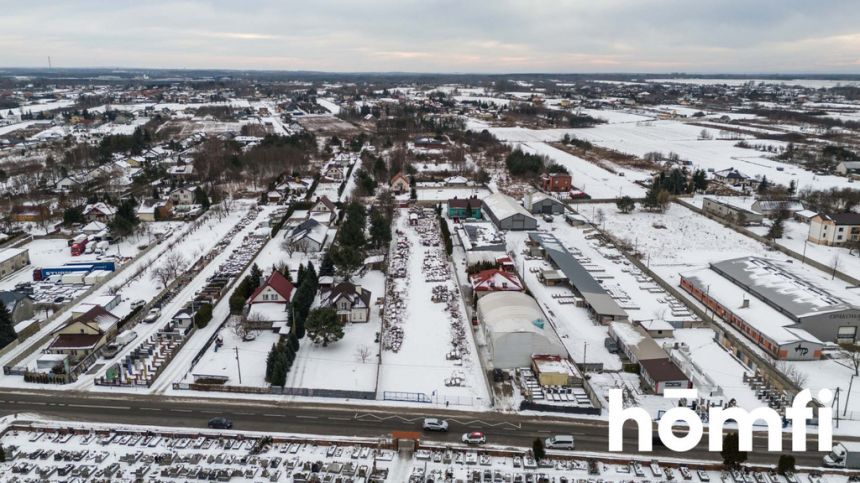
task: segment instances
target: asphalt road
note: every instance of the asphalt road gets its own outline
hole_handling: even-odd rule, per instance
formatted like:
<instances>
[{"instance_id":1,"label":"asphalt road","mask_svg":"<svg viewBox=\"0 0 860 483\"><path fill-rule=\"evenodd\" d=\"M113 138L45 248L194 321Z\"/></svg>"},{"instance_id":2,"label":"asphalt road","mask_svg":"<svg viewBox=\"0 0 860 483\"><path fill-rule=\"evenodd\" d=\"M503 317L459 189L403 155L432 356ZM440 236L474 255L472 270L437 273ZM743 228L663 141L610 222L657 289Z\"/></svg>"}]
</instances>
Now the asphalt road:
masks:
<instances>
[{"instance_id":1,"label":"asphalt road","mask_svg":"<svg viewBox=\"0 0 860 483\"><path fill-rule=\"evenodd\" d=\"M145 395L121 395L29 390L19 392L0 390L0 416L15 413L36 413L53 419L83 422L125 424L193 428L204 428L211 417L222 416L234 421L234 430L296 433L331 436L388 437L392 431L419 431L423 417L439 417L449 420L449 433L425 433L425 439L436 442L458 442L463 432L480 431L485 433L489 444L529 447L536 437L544 438L554 434L572 434L576 440L576 449L582 451L608 452L608 426L605 421L490 412L443 411L431 409L370 406L272 402L254 400L204 398L175 398ZM699 446L680 455L660 448L648 454L696 460L720 460L719 454L707 451L707 431ZM814 435L808 439L809 452L794 453L798 466L820 466L822 453L814 451L817 445ZM750 462L775 464L779 455L767 452L764 437L756 436ZM635 453L637 433L632 426L624 434L625 453ZM785 433L783 447L791 449L790 434Z\"/></svg>"}]
</instances>

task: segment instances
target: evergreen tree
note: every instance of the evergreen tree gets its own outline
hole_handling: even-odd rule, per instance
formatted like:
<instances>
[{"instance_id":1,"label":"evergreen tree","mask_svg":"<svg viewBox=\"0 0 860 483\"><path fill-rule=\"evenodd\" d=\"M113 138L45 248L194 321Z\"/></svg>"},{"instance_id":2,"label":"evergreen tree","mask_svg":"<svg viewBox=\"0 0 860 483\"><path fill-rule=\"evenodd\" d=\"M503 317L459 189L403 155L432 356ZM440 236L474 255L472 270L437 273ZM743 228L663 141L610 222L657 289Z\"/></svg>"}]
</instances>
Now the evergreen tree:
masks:
<instances>
[{"instance_id":1,"label":"evergreen tree","mask_svg":"<svg viewBox=\"0 0 860 483\"><path fill-rule=\"evenodd\" d=\"M5 304L0 303L0 348L6 347L9 344L17 339L17 335L14 328L14 323L10 314Z\"/></svg>"},{"instance_id":2,"label":"evergreen tree","mask_svg":"<svg viewBox=\"0 0 860 483\"><path fill-rule=\"evenodd\" d=\"M206 193L204 192L202 188L198 186L194 191L194 199L195 203L203 206L204 210L210 208L210 200Z\"/></svg>"},{"instance_id":3,"label":"evergreen tree","mask_svg":"<svg viewBox=\"0 0 860 483\"><path fill-rule=\"evenodd\" d=\"M795 457L791 455L787 454L781 454L778 460L777 471L780 474L784 475L789 472L795 472Z\"/></svg>"},{"instance_id":4,"label":"evergreen tree","mask_svg":"<svg viewBox=\"0 0 860 483\"><path fill-rule=\"evenodd\" d=\"M325 347L328 343L337 341L343 337L344 333L342 324L337 319L337 314L334 308L330 307L313 309L308 315L306 322L308 336L317 344L321 344Z\"/></svg>"},{"instance_id":5,"label":"evergreen tree","mask_svg":"<svg viewBox=\"0 0 860 483\"><path fill-rule=\"evenodd\" d=\"M616 205L619 211L626 214L632 212L635 208L635 203L630 196L625 195L616 202Z\"/></svg>"},{"instance_id":6,"label":"evergreen tree","mask_svg":"<svg viewBox=\"0 0 860 483\"><path fill-rule=\"evenodd\" d=\"M270 382L272 379L274 364L278 350L278 344L273 344L267 356L266 362L266 366L265 381Z\"/></svg>"},{"instance_id":7,"label":"evergreen tree","mask_svg":"<svg viewBox=\"0 0 860 483\"><path fill-rule=\"evenodd\" d=\"M536 438L533 442L532 448L534 457L537 462L541 461L545 456L545 452L544 443L541 438Z\"/></svg>"},{"instance_id":8,"label":"evergreen tree","mask_svg":"<svg viewBox=\"0 0 860 483\"><path fill-rule=\"evenodd\" d=\"M739 437L737 433L731 433L724 436L723 441L723 448L720 453L723 458L724 464L727 468L735 468L747 460L747 452L740 451L739 446Z\"/></svg>"},{"instance_id":9,"label":"evergreen tree","mask_svg":"<svg viewBox=\"0 0 860 483\"><path fill-rule=\"evenodd\" d=\"M770 187L770 184L766 176L763 176L761 180L757 189L758 194L763 194L767 192Z\"/></svg>"},{"instance_id":10,"label":"evergreen tree","mask_svg":"<svg viewBox=\"0 0 860 483\"><path fill-rule=\"evenodd\" d=\"M328 251L323 255L323 256L319 273L320 276L330 276L334 275L334 263Z\"/></svg>"}]
</instances>

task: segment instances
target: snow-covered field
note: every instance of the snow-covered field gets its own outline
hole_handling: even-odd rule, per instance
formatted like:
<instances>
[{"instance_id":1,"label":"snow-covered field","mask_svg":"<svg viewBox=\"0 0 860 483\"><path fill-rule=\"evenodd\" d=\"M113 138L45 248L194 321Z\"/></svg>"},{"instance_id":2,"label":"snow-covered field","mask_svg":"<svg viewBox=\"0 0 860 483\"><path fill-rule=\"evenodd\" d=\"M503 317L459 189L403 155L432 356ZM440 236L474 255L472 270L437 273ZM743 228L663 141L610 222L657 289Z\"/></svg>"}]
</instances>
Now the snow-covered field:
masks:
<instances>
[{"instance_id":1,"label":"snow-covered field","mask_svg":"<svg viewBox=\"0 0 860 483\"><path fill-rule=\"evenodd\" d=\"M572 177L574 186L588 194L593 198L601 199L610 198L619 198L626 195L635 198L644 197L646 191L644 187L635 183L636 180L644 181L650 179L649 174L642 171L627 169L620 169L626 175L612 173L597 165L542 142L527 142L513 145L520 147L524 152L548 156L553 161L567 168Z\"/></svg>"},{"instance_id":2,"label":"snow-covered field","mask_svg":"<svg viewBox=\"0 0 860 483\"><path fill-rule=\"evenodd\" d=\"M756 256L794 264L791 269L805 279L855 305L860 305L860 295L856 291L846 290L844 282L832 280L830 275L798 262L779 252L767 250L762 244L677 204L672 204L664 214L646 212L638 210L630 214L623 214L610 205L593 205L597 209L602 207L604 212L603 229L634 244L652 270L669 283L677 286L682 273L705 267L710 263L745 256ZM860 419L860 391L855 384L849 397L848 385L852 371L832 359L813 362L799 361L789 364L810 375L808 383L810 388L827 387L835 391L840 386L840 397L843 407L848 400L848 409ZM708 373L716 379L723 379L728 388L742 386L741 376L744 369L736 363L734 368L722 371L722 366L715 367L707 363ZM591 206L582 206L581 213L588 217L592 216ZM732 373L735 383L730 386ZM695 341L687 341L692 348Z\"/></svg>"}]
</instances>

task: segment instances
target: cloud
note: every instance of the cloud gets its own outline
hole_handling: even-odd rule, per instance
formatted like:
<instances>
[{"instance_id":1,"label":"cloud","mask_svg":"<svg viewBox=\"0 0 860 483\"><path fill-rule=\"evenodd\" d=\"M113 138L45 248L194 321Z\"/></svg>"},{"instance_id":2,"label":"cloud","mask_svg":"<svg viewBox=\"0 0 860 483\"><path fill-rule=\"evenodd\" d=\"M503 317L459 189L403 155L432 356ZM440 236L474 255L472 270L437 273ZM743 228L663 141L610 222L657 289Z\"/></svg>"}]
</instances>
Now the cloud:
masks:
<instances>
[{"instance_id":1,"label":"cloud","mask_svg":"<svg viewBox=\"0 0 860 483\"><path fill-rule=\"evenodd\" d=\"M57 66L91 66L270 69L347 71L598 72L638 72L680 70L691 72L857 72L860 53L860 11L852 0L720 0L701 2L686 0L378 0L248 0L237 2L224 0L134 1L68 0L64 2L5 2L0 22L0 66L43 66L49 54Z\"/></svg>"}]
</instances>

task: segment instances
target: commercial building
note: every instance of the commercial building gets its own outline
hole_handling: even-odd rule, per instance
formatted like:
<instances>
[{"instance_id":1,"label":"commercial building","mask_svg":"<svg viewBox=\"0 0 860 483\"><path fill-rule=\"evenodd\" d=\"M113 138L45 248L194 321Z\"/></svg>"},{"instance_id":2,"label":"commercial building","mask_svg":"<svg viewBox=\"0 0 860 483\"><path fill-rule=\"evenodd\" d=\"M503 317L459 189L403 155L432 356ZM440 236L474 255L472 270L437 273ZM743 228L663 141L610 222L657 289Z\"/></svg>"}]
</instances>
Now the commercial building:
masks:
<instances>
[{"instance_id":1,"label":"commercial building","mask_svg":"<svg viewBox=\"0 0 860 483\"><path fill-rule=\"evenodd\" d=\"M24 248L8 248L0 250L0 278L4 278L8 275L17 271L30 264L29 253L28 249Z\"/></svg>"},{"instance_id":2,"label":"commercial building","mask_svg":"<svg viewBox=\"0 0 860 483\"><path fill-rule=\"evenodd\" d=\"M532 297L518 292L495 292L480 298L477 303L477 314L484 330L488 348L494 368L509 369L528 367L532 364L532 355L552 355L568 357L566 350L554 331L545 320L544 315L537 303Z\"/></svg>"},{"instance_id":3,"label":"commercial building","mask_svg":"<svg viewBox=\"0 0 860 483\"><path fill-rule=\"evenodd\" d=\"M447 205L447 217L460 220L465 219L481 219L482 215L481 210L482 202L475 197L471 197L469 198L453 198L448 200Z\"/></svg>"},{"instance_id":4,"label":"commercial building","mask_svg":"<svg viewBox=\"0 0 860 483\"><path fill-rule=\"evenodd\" d=\"M483 210L496 226L499 230L535 230L537 227L537 220L515 200L509 196L499 193L495 193L483 199Z\"/></svg>"},{"instance_id":5,"label":"commercial building","mask_svg":"<svg viewBox=\"0 0 860 483\"><path fill-rule=\"evenodd\" d=\"M631 325L628 321L612 322L609 326L609 336L616 344L618 348L627 358L631 363L637 365L639 369L641 381L645 387L656 394L662 394L666 388L692 388L693 384L687 376L679 369L666 352L642 327Z\"/></svg>"},{"instance_id":6,"label":"commercial building","mask_svg":"<svg viewBox=\"0 0 860 483\"><path fill-rule=\"evenodd\" d=\"M582 299L584 304L600 323L607 323L611 321L628 320L628 314L618 304L603 287L570 253L555 236L549 233L537 232L528 233L532 255L543 255L563 275L574 290Z\"/></svg>"},{"instance_id":7,"label":"commercial building","mask_svg":"<svg viewBox=\"0 0 860 483\"><path fill-rule=\"evenodd\" d=\"M704 212L709 213L736 224L743 225L761 224L764 218L763 215L738 206L723 202L713 198L707 197L703 199L703 204L702 208Z\"/></svg>"},{"instance_id":8,"label":"commercial building","mask_svg":"<svg viewBox=\"0 0 860 483\"><path fill-rule=\"evenodd\" d=\"M857 341L860 322L860 308L832 294L789 270L784 264L756 257L745 257L711 264L710 267L681 275L681 287L754 343L776 359L787 360L807 360L820 358L823 341L839 343L853 343Z\"/></svg>"},{"instance_id":9,"label":"commercial building","mask_svg":"<svg viewBox=\"0 0 860 483\"><path fill-rule=\"evenodd\" d=\"M526 210L533 214L563 214L565 209L563 203L557 199L550 196L542 192L536 191L535 192L527 193L523 199L523 205Z\"/></svg>"}]
</instances>

